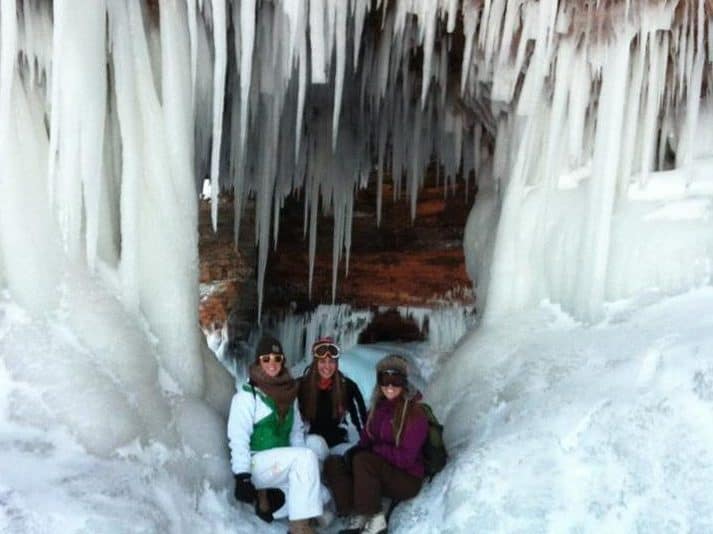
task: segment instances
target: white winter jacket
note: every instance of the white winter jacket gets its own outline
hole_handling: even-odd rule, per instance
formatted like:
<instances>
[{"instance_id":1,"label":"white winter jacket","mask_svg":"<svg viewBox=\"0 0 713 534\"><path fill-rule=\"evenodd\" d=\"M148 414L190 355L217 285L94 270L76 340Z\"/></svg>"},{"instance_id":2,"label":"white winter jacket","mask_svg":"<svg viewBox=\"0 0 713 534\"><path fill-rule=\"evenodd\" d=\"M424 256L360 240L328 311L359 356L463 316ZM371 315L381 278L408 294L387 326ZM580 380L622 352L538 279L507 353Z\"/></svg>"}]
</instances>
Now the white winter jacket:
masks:
<instances>
[{"instance_id":1,"label":"white winter jacket","mask_svg":"<svg viewBox=\"0 0 713 534\"><path fill-rule=\"evenodd\" d=\"M251 472L251 458L253 453L250 449L250 441L255 423L270 415L273 411L261 398L262 391L256 386L254 395L251 387L246 389L241 386L233 397L228 420L227 432L231 454L231 466L234 474ZM293 405L294 416L292 428L290 434L290 446L305 446L304 427L296 399Z\"/></svg>"}]
</instances>

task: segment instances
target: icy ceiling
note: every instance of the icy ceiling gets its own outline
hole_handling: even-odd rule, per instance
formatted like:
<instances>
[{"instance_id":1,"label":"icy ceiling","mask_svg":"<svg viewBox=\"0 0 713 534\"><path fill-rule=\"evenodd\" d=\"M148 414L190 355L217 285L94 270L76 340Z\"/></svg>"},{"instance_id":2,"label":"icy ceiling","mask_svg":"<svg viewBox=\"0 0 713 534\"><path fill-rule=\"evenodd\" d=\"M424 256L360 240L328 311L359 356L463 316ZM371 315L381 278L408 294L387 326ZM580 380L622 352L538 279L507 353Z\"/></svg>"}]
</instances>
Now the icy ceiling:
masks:
<instances>
[{"instance_id":1,"label":"icy ceiling","mask_svg":"<svg viewBox=\"0 0 713 534\"><path fill-rule=\"evenodd\" d=\"M263 285L268 247L277 246L280 208L285 196L297 192L304 198L304 223L313 270L319 209L334 213L334 289L341 261L348 268L354 190L390 178L413 207L428 162L436 158L445 187L458 177L475 179L479 192L466 250L480 296L494 317L550 297L581 317L596 317L603 302L639 288L612 281L612 261L630 262L615 255L617 207L661 170L686 170L669 181L689 187L710 149L713 7L710 0L671 1L397 0L163 0L143 4L129 0L3 0L1 18L0 134L6 140L31 135L33 140L11 154L12 143L4 143L1 163L5 188L20 175L36 176L32 189L7 193L19 201L32 191L46 190L51 210L30 224L60 228L57 256L77 259L112 274L125 302L159 317L161 306L148 295L148 288L195 274L195 198L205 176L212 180L213 209L220 189L234 189L238 217L248 195L255 195L260 289ZM679 275L695 281L668 280L674 291L708 276L705 270ZM28 271L7 264L5 277L24 277ZM658 284L661 273L646 273L641 284ZM689 261L704 261L708 254L695 249ZM14 225L24 214L5 214Z\"/></svg>"},{"instance_id":2,"label":"icy ceiling","mask_svg":"<svg viewBox=\"0 0 713 534\"><path fill-rule=\"evenodd\" d=\"M377 180L377 225L381 207L381 184L386 173L411 202L412 214L428 161L438 160L446 187L458 175L467 180L474 175L481 188L490 180L498 190L510 180L524 178L532 183L588 165L596 154L601 159L597 179L603 182L619 172L624 181L633 173L662 169L668 149L676 151L676 164L686 166L693 158L690 140L696 129L700 97L710 61L711 2L570 2L421 0L417 1L299 1L204 3L202 14L212 29L214 50L212 128L214 143L209 154L208 118L198 119L197 178L208 174L236 192L237 222L247 194L255 193L257 212L256 238L259 242L259 288L263 286L268 243L278 241L279 208L285 196L299 190L304 198L305 232L309 237L311 287L319 206L334 213L333 295L342 254L348 274L353 191ZM548 147L536 147L524 136L527 124L548 129ZM600 247L601 223L586 231L593 247ZM197 50L201 24L191 24L192 45ZM601 272L592 272L584 286L604 277ZM627 123L617 123L628 109ZM601 302L601 295L581 297ZM608 108L599 116L600 101ZM517 154L528 149L525 160Z\"/></svg>"}]
</instances>

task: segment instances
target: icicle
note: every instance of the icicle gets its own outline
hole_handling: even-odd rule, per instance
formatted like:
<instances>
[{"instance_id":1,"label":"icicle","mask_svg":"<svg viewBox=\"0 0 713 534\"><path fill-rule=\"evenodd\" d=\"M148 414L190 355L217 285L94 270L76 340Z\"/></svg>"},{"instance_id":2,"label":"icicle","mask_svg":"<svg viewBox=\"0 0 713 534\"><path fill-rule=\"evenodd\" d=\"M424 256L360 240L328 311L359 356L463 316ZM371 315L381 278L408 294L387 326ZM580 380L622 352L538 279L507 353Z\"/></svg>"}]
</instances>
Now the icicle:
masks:
<instances>
[{"instance_id":1,"label":"icicle","mask_svg":"<svg viewBox=\"0 0 713 534\"><path fill-rule=\"evenodd\" d=\"M317 84L323 84L327 82L327 73L329 61L329 57L326 49L327 47L325 25L325 18L327 14L327 8L324 2L329 2L329 0L310 0L309 11L309 27L311 51L311 82Z\"/></svg>"},{"instance_id":2,"label":"icicle","mask_svg":"<svg viewBox=\"0 0 713 534\"><path fill-rule=\"evenodd\" d=\"M460 90L463 97L464 96L469 74L472 67L472 55L474 46L474 42L478 19L475 9L470 9L463 12L465 42L461 70Z\"/></svg>"},{"instance_id":3,"label":"icicle","mask_svg":"<svg viewBox=\"0 0 713 534\"><path fill-rule=\"evenodd\" d=\"M215 56L213 79L213 127L211 161L211 218L213 230L217 232L218 198L220 190L220 181L219 174L223 116L224 96L227 61L227 43L226 0L211 0L213 11L213 32ZM250 4L251 0L241 3L241 9L244 4Z\"/></svg>"},{"instance_id":4,"label":"icicle","mask_svg":"<svg viewBox=\"0 0 713 534\"><path fill-rule=\"evenodd\" d=\"M377 177L377 184L376 188L377 192L377 204L376 206L377 226L379 228L382 214L383 194L383 182L385 162L385 156L388 132L387 116L384 112L380 118L379 123L378 148Z\"/></svg>"},{"instance_id":5,"label":"icicle","mask_svg":"<svg viewBox=\"0 0 713 534\"><path fill-rule=\"evenodd\" d=\"M334 205L332 261L332 304L335 304L338 273L338 267L341 256L341 252L344 239L345 213L346 209L342 190L335 194ZM339 184L341 187L343 184Z\"/></svg>"},{"instance_id":6,"label":"icicle","mask_svg":"<svg viewBox=\"0 0 713 534\"><path fill-rule=\"evenodd\" d=\"M365 19L369 6L367 0L352 0L353 9L352 16L354 19L354 34L353 57L353 68L355 72L357 70L362 36Z\"/></svg>"},{"instance_id":7,"label":"icicle","mask_svg":"<svg viewBox=\"0 0 713 534\"><path fill-rule=\"evenodd\" d=\"M422 47L424 60L422 69L423 75L421 89L421 107L424 108L426 103L426 98L430 86L436 29L438 5L437 2L428 2L421 6L422 10L419 14L419 21L425 29L425 35L422 41Z\"/></svg>"},{"instance_id":8,"label":"icicle","mask_svg":"<svg viewBox=\"0 0 713 534\"><path fill-rule=\"evenodd\" d=\"M9 135L8 127L11 122L10 116L12 88L15 69L15 60L17 53L17 21L16 2L12 0L2 0L0 8L0 60L0 130L5 138ZM2 139L1 147L6 147L7 139Z\"/></svg>"},{"instance_id":9,"label":"icicle","mask_svg":"<svg viewBox=\"0 0 713 534\"><path fill-rule=\"evenodd\" d=\"M386 27L383 33L383 39L379 40L376 63L377 63L377 78L375 82L378 98L383 101L385 95L389 79L389 75L391 64L392 41L393 37L392 30L393 26L389 23Z\"/></svg>"},{"instance_id":10,"label":"icicle","mask_svg":"<svg viewBox=\"0 0 713 534\"><path fill-rule=\"evenodd\" d=\"M133 52L126 8L122 2L113 2L108 4L110 26L113 51L112 58L114 67L116 100L118 115L121 121L122 160L121 191L120 200L122 245L121 254L120 271L122 287L122 302L127 309L136 312L139 308L139 242L141 178L143 174L143 133L136 115L133 111L138 105L138 98L134 70L132 63Z\"/></svg>"},{"instance_id":11,"label":"icicle","mask_svg":"<svg viewBox=\"0 0 713 534\"><path fill-rule=\"evenodd\" d=\"M188 24L190 39L191 74L192 106L195 106L195 96L197 73L198 51L198 38L197 21L196 0L186 0L186 4L188 15Z\"/></svg>"},{"instance_id":12,"label":"icicle","mask_svg":"<svg viewBox=\"0 0 713 534\"><path fill-rule=\"evenodd\" d=\"M625 97L630 40L623 34L616 45L611 48L611 64L603 75L592 168L594 172L588 205L588 214L585 220L582 251L583 267L578 276L578 291L576 308L580 316L593 320L601 315L604 298L607 262L611 229L610 221L613 210L615 192L617 180L617 168L621 147L621 123L624 115Z\"/></svg>"},{"instance_id":13,"label":"icicle","mask_svg":"<svg viewBox=\"0 0 713 534\"><path fill-rule=\"evenodd\" d=\"M354 189L351 189L349 195L346 205L345 224L344 244L345 256L345 277L347 277L349 273L350 258L350 254L352 242L352 228L354 205Z\"/></svg>"},{"instance_id":14,"label":"icicle","mask_svg":"<svg viewBox=\"0 0 713 534\"><path fill-rule=\"evenodd\" d=\"M348 2L337 2L336 31L336 43L337 47L336 52L337 61L335 77L335 86L332 129L332 149L336 151L337 140L339 128L339 120L342 102L342 98L346 60L346 43L347 21L347 14Z\"/></svg>"},{"instance_id":15,"label":"icicle","mask_svg":"<svg viewBox=\"0 0 713 534\"><path fill-rule=\"evenodd\" d=\"M652 35L649 42L649 64L648 83L644 121L642 132L644 139L643 148L641 154L641 179L642 183L646 182L649 173L654 167L654 147L656 143L656 125L666 84L667 74L666 70L668 61L668 35L661 36L662 44L657 36Z\"/></svg>"},{"instance_id":16,"label":"icicle","mask_svg":"<svg viewBox=\"0 0 713 534\"><path fill-rule=\"evenodd\" d=\"M696 58L689 73L686 77L688 84L688 96L687 100L685 124L681 142L679 146L679 151L677 155L677 163L680 167L689 168L693 160L696 135L698 123L700 104L700 98L702 83L702 78L704 63L704 54L702 48L696 53Z\"/></svg>"},{"instance_id":17,"label":"icicle","mask_svg":"<svg viewBox=\"0 0 713 534\"><path fill-rule=\"evenodd\" d=\"M307 90L307 43L306 38L303 33L300 42L300 57L298 78L298 100L295 135L295 158L297 161L300 151L300 147L303 131L303 121L305 102Z\"/></svg>"},{"instance_id":18,"label":"icicle","mask_svg":"<svg viewBox=\"0 0 713 534\"><path fill-rule=\"evenodd\" d=\"M458 0L450 0L450 3L446 9L448 15L447 26L447 33L453 33L455 29L458 12Z\"/></svg>"},{"instance_id":19,"label":"icicle","mask_svg":"<svg viewBox=\"0 0 713 534\"><path fill-rule=\"evenodd\" d=\"M309 248L308 250L309 260L308 295L311 300L314 268L316 253L317 224L319 204L319 184L316 180L312 180L310 187L310 205L309 232Z\"/></svg>"},{"instance_id":20,"label":"icicle","mask_svg":"<svg viewBox=\"0 0 713 534\"><path fill-rule=\"evenodd\" d=\"M575 60L573 68L577 75L572 77L572 84L569 94L569 117L568 148L569 160L574 164L584 164L584 141L585 121L589 105L592 86L592 84L585 54L578 54Z\"/></svg>"},{"instance_id":21,"label":"icicle","mask_svg":"<svg viewBox=\"0 0 713 534\"><path fill-rule=\"evenodd\" d=\"M101 184L106 85L105 30L105 3L99 0L87 8L72 0L54 2L54 19L56 27L53 46L53 78L50 165L50 183L52 197L59 220L66 249L72 258L79 259L84 246L89 267L94 268L98 235ZM73 31L66 31L71 20ZM82 237L82 225L87 229Z\"/></svg>"}]
</instances>

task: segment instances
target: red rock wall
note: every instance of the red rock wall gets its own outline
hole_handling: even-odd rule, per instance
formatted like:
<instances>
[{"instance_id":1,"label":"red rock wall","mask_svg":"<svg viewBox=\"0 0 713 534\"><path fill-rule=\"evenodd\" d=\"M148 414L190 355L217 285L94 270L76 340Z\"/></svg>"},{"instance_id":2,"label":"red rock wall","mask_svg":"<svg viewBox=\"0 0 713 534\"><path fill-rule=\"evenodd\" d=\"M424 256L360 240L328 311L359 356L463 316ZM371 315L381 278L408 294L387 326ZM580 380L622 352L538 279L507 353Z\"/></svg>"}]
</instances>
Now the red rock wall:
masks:
<instances>
[{"instance_id":1,"label":"red rock wall","mask_svg":"<svg viewBox=\"0 0 713 534\"><path fill-rule=\"evenodd\" d=\"M345 303L358 308L409 306L432 307L447 299L472 305L471 282L465 270L462 241L465 224L473 199L473 190L466 194L464 183L459 182L455 190L445 195L443 188L431 182L419 193L416 220L411 221L408 199L393 200L393 189L385 185L381 226L376 227L376 200L375 185L358 193L355 204L349 274L345 276L345 263L343 258L339 268L336 303ZM256 253L254 245L254 205L246 205L238 251L233 246L233 201L227 197L220 200L218 233L213 233L210 223L210 207L207 201L201 202L199 251L202 292L200 315L202 326L206 329L223 326L233 310L233 336L236 328L245 334L256 321ZM278 248L270 251L266 276L264 315L285 310L294 302L298 311L306 311L318 305L332 303L332 217L321 215L318 224L317 254L311 300L308 295L308 239L303 236L303 203L301 198L290 198L281 213Z\"/></svg>"}]
</instances>

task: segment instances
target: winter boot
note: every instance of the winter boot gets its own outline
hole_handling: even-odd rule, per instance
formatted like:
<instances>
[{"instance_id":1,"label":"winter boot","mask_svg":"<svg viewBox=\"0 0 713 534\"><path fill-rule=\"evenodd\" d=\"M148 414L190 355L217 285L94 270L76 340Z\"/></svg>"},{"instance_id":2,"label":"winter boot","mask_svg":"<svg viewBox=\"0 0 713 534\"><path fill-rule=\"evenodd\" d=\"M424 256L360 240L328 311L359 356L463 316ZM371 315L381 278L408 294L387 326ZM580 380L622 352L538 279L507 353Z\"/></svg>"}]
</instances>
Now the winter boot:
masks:
<instances>
[{"instance_id":1,"label":"winter boot","mask_svg":"<svg viewBox=\"0 0 713 534\"><path fill-rule=\"evenodd\" d=\"M346 523L345 528L339 531L339 534L356 534L360 533L366 522L367 517L359 514L360 515L352 515L348 517Z\"/></svg>"},{"instance_id":2,"label":"winter boot","mask_svg":"<svg viewBox=\"0 0 713 534\"><path fill-rule=\"evenodd\" d=\"M274 488L268 488L270 489L258 490L256 495L255 512L262 520L269 523L273 521L273 513L283 506L285 502L285 495L281 490Z\"/></svg>"},{"instance_id":3,"label":"winter boot","mask_svg":"<svg viewBox=\"0 0 713 534\"><path fill-rule=\"evenodd\" d=\"M316 534L315 529L310 525L310 519L303 519L299 520L289 520L289 534Z\"/></svg>"},{"instance_id":4,"label":"winter boot","mask_svg":"<svg viewBox=\"0 0 713 534\"><path fill-rule=\"evenodd\" d=\"M334 521L335 517L334 513L329 510L325 509L322 515L315 518L317 525L321 528L325 529L329 527L332 523Z\"/></svg>"},{"instance_id":5,"label":"winter boot","mask_svg":"<svg viewBox=\"0 0 713 534\"><path fill-rule=\"evenodd\" d=\"M364 526L361 531L362 534L387 534L387 524L385 516L383 513L377 513L369 518Z\"/></svg>"}]
</instances>

